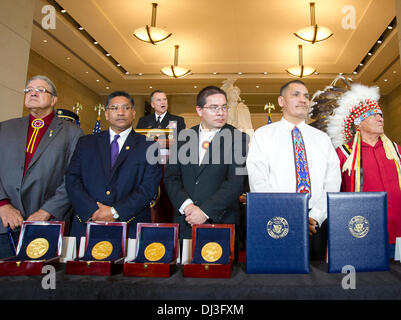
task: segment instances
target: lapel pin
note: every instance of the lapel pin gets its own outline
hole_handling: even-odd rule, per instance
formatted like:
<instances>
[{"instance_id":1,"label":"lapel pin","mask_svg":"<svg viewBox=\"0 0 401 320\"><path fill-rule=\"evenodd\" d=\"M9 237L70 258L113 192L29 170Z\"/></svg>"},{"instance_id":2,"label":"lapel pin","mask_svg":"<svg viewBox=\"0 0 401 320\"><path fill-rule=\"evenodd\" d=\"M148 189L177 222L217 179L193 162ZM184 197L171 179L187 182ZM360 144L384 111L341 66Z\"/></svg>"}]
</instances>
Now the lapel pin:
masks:
<instances>
[{"instance_id":1,"label":"lapel pin","mask_svg":"<svg viewBox=\"0 0 401 320\"><path fill-rule=\"evenodd\" d=\"M126 150L130 150L130 146L126 146L125 148Z\"/></svg>"}]
</instances>

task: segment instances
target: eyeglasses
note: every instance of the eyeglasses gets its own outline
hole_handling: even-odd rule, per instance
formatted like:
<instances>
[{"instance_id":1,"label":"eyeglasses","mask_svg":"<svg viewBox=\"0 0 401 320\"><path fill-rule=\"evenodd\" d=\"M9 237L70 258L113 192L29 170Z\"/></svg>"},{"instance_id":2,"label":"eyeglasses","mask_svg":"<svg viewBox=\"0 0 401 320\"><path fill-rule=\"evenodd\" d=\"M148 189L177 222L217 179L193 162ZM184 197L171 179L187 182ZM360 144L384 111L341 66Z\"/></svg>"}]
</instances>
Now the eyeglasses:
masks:
<instances>
[{"instance_id":1,"label":"eyeglasses","mask_svg":"<svg viewBox=\"0 0 401 320\"><path fill-rule=\"evenodd\" d=\"M52 93L45 88L41 87L37 88L28 87L23 90L24 94L33 92L40 93L50 93L48 94L53 95Z\"/></svg>"},{"instance_id":2,"label":"eyeglasses","mask_svg":"<svg viewBox=\"0 0 401 320\"><path fill-rule=\"evenodd\" d=\"M216 114L218 111L227 112L231 109L230 108L229 106L210 106L208 107L203 107L204 109L208 109L210 113Z\"/></svg>"},{"instance_id":3,"label":"eyeglasses","mask_svg":"<svg viewBox=\"0 0 401 320\"><path fill-rule=\"evenodd\" d=\"M132 106L128 104L118 105L120 104L114 104L116 105L112 105L105 108L113 112L116 112L120 107L123 111L127 111L133 108L132 107Z\"/></svg>"}]
</instances>

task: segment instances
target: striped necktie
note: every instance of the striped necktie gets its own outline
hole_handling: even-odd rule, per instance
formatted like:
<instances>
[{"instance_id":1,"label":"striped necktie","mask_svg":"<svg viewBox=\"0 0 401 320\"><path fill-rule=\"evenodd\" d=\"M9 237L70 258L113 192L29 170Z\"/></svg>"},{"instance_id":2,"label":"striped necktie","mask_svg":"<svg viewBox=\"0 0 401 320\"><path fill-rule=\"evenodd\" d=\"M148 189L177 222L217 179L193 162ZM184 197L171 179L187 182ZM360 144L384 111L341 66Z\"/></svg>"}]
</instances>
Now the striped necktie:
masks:
<instances>
[{"instance_id":1,"label":"striped necktie","mask_svg":"<svg viewBox=\"0 0 401 320\"><path fill-rule=\"evenodd\" d=\"M296 169L296 193L311 193L311 184L308 165L307 161L306 152L303 140L302 135L299 129L295 126L293 130L291 131L292 135L295 165Z\"/></svg>"}]
</instances>

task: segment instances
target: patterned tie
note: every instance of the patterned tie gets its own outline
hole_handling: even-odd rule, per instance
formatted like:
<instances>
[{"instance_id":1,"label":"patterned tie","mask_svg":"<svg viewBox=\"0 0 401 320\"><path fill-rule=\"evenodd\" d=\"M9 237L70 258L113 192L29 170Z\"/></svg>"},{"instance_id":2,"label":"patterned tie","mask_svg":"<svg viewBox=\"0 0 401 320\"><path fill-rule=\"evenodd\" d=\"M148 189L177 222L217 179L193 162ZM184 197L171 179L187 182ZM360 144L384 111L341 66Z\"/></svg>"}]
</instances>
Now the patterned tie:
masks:
<instances>
[{"instance_id":1,"label":"patterned tie","mask_svg":"<svg viewBox=\"0 0 401 320\"><path fill-rule=\"evenodd\" d=\"M119 145L117 141L120 136L115 134L114 139L111 144L111 167L112 169L114 165L119 153Z\"/></svg>"},{"instance_id":2,"label":"patterned tie","mask_svg":"<svg viewBox=\"0 0 401 320\"><path fill-rule=\"evenodd\" d=\"M311 193L311 185L305 147L303 141L302 135L299 129L295 126L291 133L292 133L294 154L294 158L296 167L296 193Z\"/></svg>"}]
</instances>

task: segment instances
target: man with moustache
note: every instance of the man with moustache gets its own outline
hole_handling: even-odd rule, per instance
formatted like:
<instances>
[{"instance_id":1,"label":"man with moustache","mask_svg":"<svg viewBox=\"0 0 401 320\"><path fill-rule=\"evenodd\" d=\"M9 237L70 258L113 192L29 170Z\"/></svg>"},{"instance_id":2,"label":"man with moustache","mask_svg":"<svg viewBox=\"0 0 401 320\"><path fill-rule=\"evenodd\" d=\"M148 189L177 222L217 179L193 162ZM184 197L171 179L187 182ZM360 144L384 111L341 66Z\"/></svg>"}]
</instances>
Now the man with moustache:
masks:
<instances>
[{"instance_id":1,"label":"man with moustache","mask_svg":"<svg viewBox=\"0 0 401 320\"><path fill-rule=\"evenodd\" d=\"M185 123L184 118L171 114L167 111L168 107L168 100L166 94L160 90L156 90L151 93L150 98L151 106L154 110L154 114L151 114L140 118L137 125L136 129L156 129L177 128L177 134L183 129L185 129Z\"/></svg>"},{"instance_id":2,"label":"man with moustache","mask_svg":"<svg viewBox=\"0 0 401 320\"><path fill-rule=\"evenodd\" d=\"M248 136L227 123L228 110L226 93L221 88L210 86L202 89L197 96L197 102L196 111L200 118L200 124L182 132L182 136L186 137L185 141L178 141L177 146L170 149L177 154L171 154L165 170L164 183L171 202L175 209L174 221L180 224L180 238L192 239L192 226L196 224L214 223L219 224L234 224L238 227L240 215L239 197L244 187L244 175L245 159L247 150Z\"/></svg>"},{"instance_id":3,"label":"man with moustache","mask_svg":"<svg viewBox=\"0 0 401 320\"><path fill-rule=\"evenodd\" d=\"M57 102L57 92L56 88L50 79L44 76L38 75L29 79L24 90L25 96L25 105L30 112L29 116L8 120L0 123L0 189L0 254L0 258L15 255L13 241L16 246L18 239L19 229L24 220L32 221L67 220L73 211L65 189L64 175L79 137L83 134L77 125L60 119L55 115L54 108Z\"/></svg>"},{"instance_id":4,"label":"man with moustache","mask_svg":"<svg viewBox=\"0 0 401 320\"><path fill-rule=\"evenodd\" d=\"M149 205L157 189L161 179L161 166L157 163L149 162L147 156L157 160L157 155L147 154L148 148L152 146L154 142L147 141L145 136L137 133L131 128L135 117L134 101L127 92L115 91L108 96L105 114L106 119L109 124L109 129L96 134L82 137L78 142L66 175L66 185L69 196L74 209L74 216L72 222L70 235L78 239L85 235L87 221L94 221L111 222L120 221L129 223L129 238L136 238L136 224L140 222L151 222L150 209Z\"/></svg>"},{"instance_id":5,"label":"man with moustache","mask_svg":"<svg viewBox=\"0 0 401 320\"><path fill-rule=\"evenodd\" d=\"M341 180L338 157L328 135L306 124L305 120L309 110L309 93L304 83L298 79L282 85L278 102L282 109L283 116L280 121L266 125L256 130L252 140L247 160L247 167L251 192L281 192L285 193L296 192L306 192L311 194L309 201L309 232L312 236L310 246L310 254L311 260L320 260L324 258L326 246L326 234L319 235L316 229L320 228L327 217L327 207L326 192L339 192ZM301 140L307 161L302 164L307 168L305 176L298 180L296 167L297 155L294 151Z\"/></svg>"}]
</instances>

